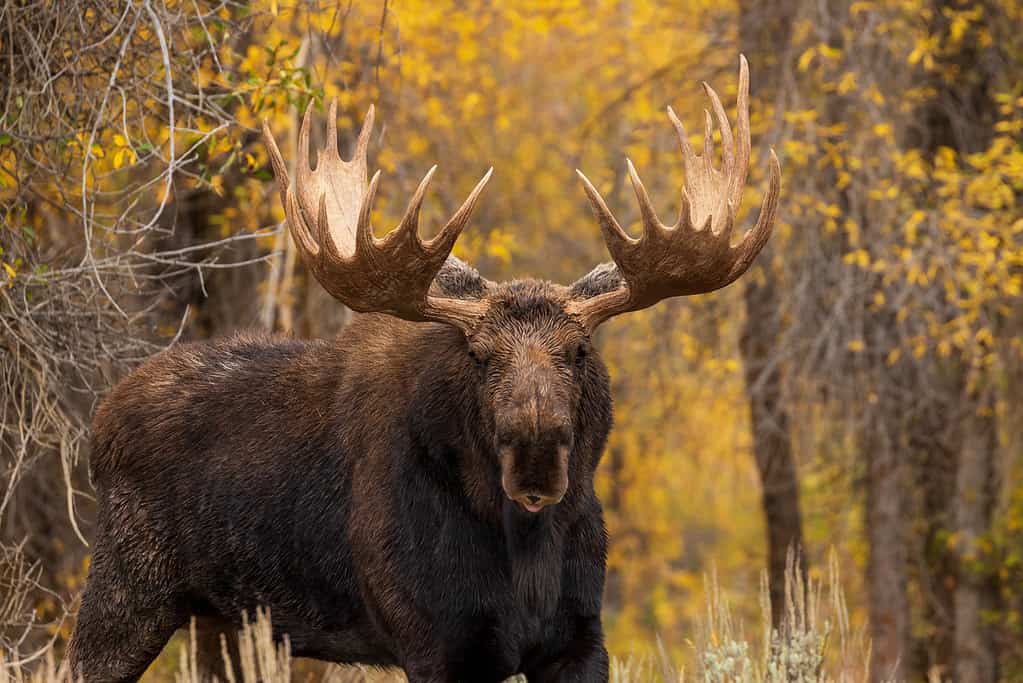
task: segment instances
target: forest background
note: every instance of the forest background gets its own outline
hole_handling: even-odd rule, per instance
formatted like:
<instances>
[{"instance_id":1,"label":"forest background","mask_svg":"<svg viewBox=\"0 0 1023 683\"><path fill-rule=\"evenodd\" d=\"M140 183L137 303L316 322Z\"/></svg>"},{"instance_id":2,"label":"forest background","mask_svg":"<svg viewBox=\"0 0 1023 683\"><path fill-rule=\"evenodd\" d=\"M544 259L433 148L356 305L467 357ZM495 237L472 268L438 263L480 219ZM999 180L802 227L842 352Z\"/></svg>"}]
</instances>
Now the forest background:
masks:
<instances>
[{"instance_id":1,"label":"forest background","mask_svg":"<svg viewBox=\"0 0 1023 683\"><path fill-rule=\"evenodd\" d=\"M767 568L774 605L781 602L786 550L795 546L798 570L822 578L835 555L852 625L873 640L873 676L983 683L1023 679L1023 337L1023 4L1013 0L718 0L587 2L546 0L221 2L181 0L31 2L2 0L0 12L0 638L25 652L66 638L88 562L94 502L87 474L89 419L98 400L130 368L171 343L257 328L308 337L333 336L347 321L346 312L308 276L282 226L283 212L257 130L265 117L292 160L299 112L339 97L344 149L371 102L381 123L370 144L371 165L384 171L375 225L394 225L424 171L438 163L423 223L435 227L491 164L496 174L456 251L493 280L533 275L567 283L607 256L573 169L583 168L631 230L638 226L637 206L625 181L625 155L636 164L662 216L677 212L682 163L664 108L671 104L700 144L706 80L733 110L739 52L751 61L754 159L744 207L758 206L771 146L783 162L782 196L775 236L750 273L737 284L709 296L675 300L606 325L597 340L612 373L617 423L598 477L611 537L605 616L610 648L617 655L653 653L658 639L682 662L705 608L705 576L714 573L740 619L757 613L759 574Z\"/></svg>"}]
</instances>

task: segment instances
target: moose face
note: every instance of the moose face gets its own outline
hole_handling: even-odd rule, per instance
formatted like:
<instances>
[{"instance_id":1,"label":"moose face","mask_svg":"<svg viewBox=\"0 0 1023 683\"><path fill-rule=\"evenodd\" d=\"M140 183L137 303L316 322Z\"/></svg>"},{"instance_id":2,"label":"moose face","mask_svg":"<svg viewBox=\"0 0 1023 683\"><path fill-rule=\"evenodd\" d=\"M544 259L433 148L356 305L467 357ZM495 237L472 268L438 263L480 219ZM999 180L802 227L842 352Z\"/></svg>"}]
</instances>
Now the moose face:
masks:
<instances>
[{"instance_id":1,"label":"moose face","mask_svg":"<svg viewBox=\"0 0 1023 683\"><path fill-rule=\"evenodd\" d=\"M490 307L478 330L469 339L469 354L480 376L484 420L493 427L493 446L499 462L503 492L526 511L534 513L561 501L569 485L569 461L574 443L574 425L589 363L593 362L588 333L565 312L554 286L536 282L517 282L503 286L490 297Z\"/></svg>"}]
</instances>

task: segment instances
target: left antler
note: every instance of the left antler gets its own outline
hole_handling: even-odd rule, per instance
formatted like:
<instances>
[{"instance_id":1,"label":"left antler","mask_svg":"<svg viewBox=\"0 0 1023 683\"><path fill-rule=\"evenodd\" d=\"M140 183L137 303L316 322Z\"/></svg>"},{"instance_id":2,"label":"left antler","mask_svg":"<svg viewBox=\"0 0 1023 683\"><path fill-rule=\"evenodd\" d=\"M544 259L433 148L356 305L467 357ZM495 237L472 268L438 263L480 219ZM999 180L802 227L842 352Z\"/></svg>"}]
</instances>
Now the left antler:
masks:
<instances>
[{"instance_id":1,"label":"left antler","mask_svg":"<svg viewBox=\"0 0 1023 683\"><path fill-rule=\"evenodd\" d=\"M682 190L680 216L674 225L666 226L658 219L645 189L632 163L628 160L629 175L638 200L643 228L642 237L635 239L626 234L590 181L578 170L620 277L620 286L591 297L569 301L569 311L579 317L589 329L618 314L648 307L665 298L709 292L728 285L744 273L770 237L780 190L780 166L772 149L770 157L770 184L755 227L734 247L729 242L748 172L751 149L748 106L749 72L745 57L741 57L737 103L737 135L735 139L720 99L710 86L704 85L720 129L723 152L722 169L715 169L713 162L713 126L710 113L706 111L703 155L695 154L690 145L684 127L670 107L668 114L678 133L684 162L686 183Z\"/></svg>"},{"instance_id":2,"label":"left antler","mask_svg":"<svg viewBox=\"0 0 1023 683\"><path fill-rule=\"evenodd\" d=\"M439 294L432 289L435 278L445 264L457 238L468 221L491 174L489 170L437 236L425 242L418 235L420 208L435 167L429 170L412 197L400 224L383 238L374 237L370 217L380 175L379 170L367 184L367 148L375 114L372 106L368 111L351 160L343 161L338 153L337 104L335 99L329 108L326 146L319 152L315 171L310 166L309 145L312 102L306 110L299 136L297 167L294 179L289 179L288 169L266 122L263 127L264 139L285 206L287 221L299 253L318 281L332 295L355 311L386 313L406 320L443 322L469 332L487 310L487 303L479 299L464 299Z\"/></svg>"}]
</instances>

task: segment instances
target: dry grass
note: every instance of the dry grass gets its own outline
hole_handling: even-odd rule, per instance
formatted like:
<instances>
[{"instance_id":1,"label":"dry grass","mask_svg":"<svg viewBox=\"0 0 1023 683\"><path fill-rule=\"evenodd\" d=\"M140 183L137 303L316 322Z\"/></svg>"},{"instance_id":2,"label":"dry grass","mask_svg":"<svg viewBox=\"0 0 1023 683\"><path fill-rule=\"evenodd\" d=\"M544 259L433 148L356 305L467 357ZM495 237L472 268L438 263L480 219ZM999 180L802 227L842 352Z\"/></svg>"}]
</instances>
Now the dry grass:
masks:
<instances>
[{"instance_id":1,"label":"dry grass","mask_svg":"<svg viewBox=\"0 0 1023 683\"><path fill-rule=\"evenodd\" d=\"M831 558L828 581L812 581L805 586L798 573L788 572L785 627L780 630L771 628L766 576L762 582L759 598L762 610L761 622L751 638L744 637L744 625L736 622L713 574L707 581L707 617L694 643L693 671L677 669L659 642L660 656L655 660L636 658L612 661L610 683L867 683L869 668L869 644L863 634L854 634L850 629L845 602L838 579L837 560ZM230 683L287 683L296 678L288 640L273 641L270 614L258 610L255 621L244 623L240 638L241 670L229 678ZM66 664L58 663L52 648L30 663L21 663L10 653L0 657L0 683L71 683ZM399 672L363 667L330 666L320 679L325 683L395 683L406 680ZM177 671L172 675L176 683L206 683L196 661L195 630L180 651ZM526 683L521 676L509 681Z\"/></svg>"}]
</instances>

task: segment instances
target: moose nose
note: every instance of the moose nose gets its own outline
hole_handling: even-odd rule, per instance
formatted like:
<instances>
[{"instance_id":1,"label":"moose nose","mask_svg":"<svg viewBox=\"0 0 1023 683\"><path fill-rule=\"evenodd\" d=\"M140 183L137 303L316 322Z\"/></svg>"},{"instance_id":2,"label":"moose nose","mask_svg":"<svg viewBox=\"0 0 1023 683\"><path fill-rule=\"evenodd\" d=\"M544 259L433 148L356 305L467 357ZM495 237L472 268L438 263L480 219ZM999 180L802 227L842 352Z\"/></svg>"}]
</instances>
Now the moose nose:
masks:
<instances>
[{"instance_id":1,"label":"moose nose","mask_svg":"<svg viewBox=\"0 0 1023 683\"><path fill-rule=\"evenodd\" d=\"M560 501L560 497L555 497L543 495L535 492L527 492L514 499L527 511L531 513L537 513L547 506L555 504Z\"/></svg>"}]
</instances>

